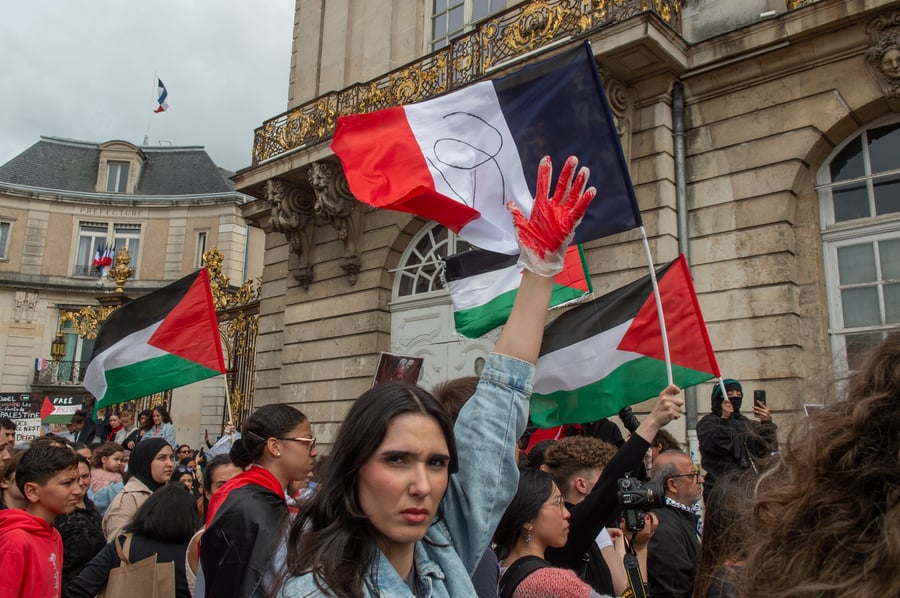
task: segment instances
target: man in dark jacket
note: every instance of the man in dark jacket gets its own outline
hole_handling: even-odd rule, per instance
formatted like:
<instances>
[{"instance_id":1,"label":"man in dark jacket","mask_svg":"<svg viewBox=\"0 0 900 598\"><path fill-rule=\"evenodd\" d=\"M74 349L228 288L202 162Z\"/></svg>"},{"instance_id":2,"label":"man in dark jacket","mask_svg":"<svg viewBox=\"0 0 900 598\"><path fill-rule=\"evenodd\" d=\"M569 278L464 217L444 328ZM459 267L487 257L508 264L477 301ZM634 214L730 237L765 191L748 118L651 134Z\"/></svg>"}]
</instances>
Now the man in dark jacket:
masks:
<instances>
[{"instance_id":1,"label":"man in dark jacket","mask_svg":"<svg viewBox=\"0 0 900 598\"><path fill-rule=\"evenodd\" d=\"M656 530L648 546L648 570L650 594L654 598L689 598L692 593L700 541L700 519L698 515L703 479L695 465L687 454L677 450L662 452L654 461L652 481L659 482L665 489L666 507L654 510L659 522Z\"/></svg>"},{"instance_id":2,"label":"man in dark jacket","mask_svg":"<svg viewBox=\"0 0 900 598\"><path fill-rule=\"evenodd\" d=\"M724 384L728 397L723 397L721 385L717 384L713 389L711 400L711 414L705 416L696 424L701 456L701 464L705 472L704 498L708 497L712 487L719 478L732 471L757 468L756 461L763 458L777 450L777 428L766 405L759 403L753 404L753 413L760 421L753 421L744 416L741 412L743 394L741 384L735 379L725 379Z\"/></svg>"}]
</instances>

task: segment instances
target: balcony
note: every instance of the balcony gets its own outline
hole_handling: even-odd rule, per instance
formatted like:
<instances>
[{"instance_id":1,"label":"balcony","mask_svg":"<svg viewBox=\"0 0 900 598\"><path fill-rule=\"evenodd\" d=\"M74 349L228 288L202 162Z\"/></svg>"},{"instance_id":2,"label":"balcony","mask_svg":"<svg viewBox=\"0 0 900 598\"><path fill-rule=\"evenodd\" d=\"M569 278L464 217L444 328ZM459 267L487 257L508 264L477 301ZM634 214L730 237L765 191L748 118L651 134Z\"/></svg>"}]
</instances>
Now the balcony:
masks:
<instances>
[{"instance_id":1,"label":"balcony","mask_svg":"<svg viewBox=\"0 0 900 598\"><path fill-rule=\"evenodd\" d=\"M73 276L80 277L98 277L99 275L97 268L91 265L75 265L73 271Z\"/></svg>"},{"instance_id":2,"label":"balcony","mask_svg":"<svg viewBox=\"0 0 900 598\"><path fill-rule=\"evenodd\" d=\"M369 112L385 108L421 101L476 82L498 68L537 50L587 36L601 29L646 13L653 14L677 33L681 33L681 10L684 0L544 0L520 4L479 22L475 29L451 41L449 45L371 81L356 84L341 91L326 94L264 122L255 132L252 160L252 167L298 148L319 143L332 136L338 116Z\"/></svg>"},{"instance_id":3,"label":"balcony","mask_svg":"<svg viewBox=\"0 0 900 598\"><path fill-rule=\"evenodd\" d=\"M32 387L59 386L79 386L83 383L83 378L88 362L86 361L67 361L39 360L36 366Z\"/></svg>"}]
</instances>

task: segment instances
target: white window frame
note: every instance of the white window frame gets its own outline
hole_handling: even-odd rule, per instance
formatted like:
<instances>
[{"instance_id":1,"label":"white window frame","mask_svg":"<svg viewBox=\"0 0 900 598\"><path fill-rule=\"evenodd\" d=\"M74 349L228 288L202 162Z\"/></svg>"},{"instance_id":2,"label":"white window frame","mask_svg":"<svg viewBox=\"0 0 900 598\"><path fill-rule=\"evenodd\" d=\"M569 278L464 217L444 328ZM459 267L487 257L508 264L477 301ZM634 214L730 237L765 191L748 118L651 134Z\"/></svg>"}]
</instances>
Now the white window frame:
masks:
<instances>
[{"instance_id":1,"label":"white window frame","mask_svg":"<svg viewBox=\"0 0 900 598\"><path fill-rule=\"evenodd\" d=\"M112 230L112 243L117 252L123 245L128 247L131 259L129 266L137 269L138 260L140 251L142 227L141 223L120 223L113 223Z\"/></svg>"},{"instance_id":2,"label":"white window frame","mask_svg":"<svg viewBox=\"0 0 900 598\"><path fill-rule=\"evenodd\" d=\"M3 218L0 222L0 261L8 261L9 257L9 248L12 229L12 221Z\"/></svg>"},{"instance_id":3,"label":"white window frame","mask_svg":"<svg viewBox=\"0 0 900 598\"><path fill-rule=\"evenodd\" d=\"M106 193L126 193L128 188L128 179L131 163L127 161L107 161L107 178L105 187Z\"/></svg>"},{"instance_id":4,"label":"white window frame","mask_svg":"<svg viewBox=\"0 0 900 598\"><path fill-rule=\"evenodd\" d=\"M197 231L196 240L195 262L194 265L195 268L200 268L204 267L203 258L203 254L207 251L208 235L209 231L205 230Z\"/></svg>"},{"instance_id":5,"label":"white window frame","mask_svg":"<svg viewBox=\"0 0 900 598\"><path fill-rule=\"evenodd\" d=\"M488 13L476 19L473 15L474 9L474 0L463 0L463 25L462 29L447 33L435 38L434 21L435 12L434 9L434 0L428 0L426 3L427 11L426 30L428 34L426 41L425 53L429 53L441 48L445 47L454 39L472 30L477 22L504 10L522 0L502 0L505 6L492 11L489 9ZM458 0L445 0L449 3ZM493 0L484 0L490 2Z\"/></svg>"},{"instance_id":6,"label":"white window frame","mask_svg":"<svg viewBox=\"0 0 900 598\"><path fill-rule=\"evenodd\" d=\"M852 334L875 333L885 334L900 327L891 323L869 326L848 328L844 326L841 291L838 267L838 248L900 238L900 213L883 214L839 222L835 222L832 198L831 164L844 148L869 130L900 123L900 118L893 115L874 121L859 129L839 144L823 163L817 174L817 189L820 206L820 221L825 271L825 283L829 312L829 334L831 339L834 373L837 380L844 380L851 374L847 358L846 337ZM871 174L869 155L863 143L863 158L866 175L851 181L865 182L870 209L874 211L873 180L889 173L895 173L898 169ZM879 287L879 306L883 316L884 304L882 291ZM879 268L877 286L882 287L885 282ZM845 180L838 184L843 185L849 182Z\"/></svg>"},{"instance_id":7,"label":"white window frame","mask_svg":"<svg viewBox=\"0 0 900 598\"><path fill-rule=\"evenodd\" d=\"M449 294L440 279L442 275L442 266L439 259L472 248L469 244L446 228L447 238L437 243L431 243L426 251L420 251L419 246L424 239L433 239L444 227L437 223L431 222L420 230L408 244L399 261L398 267L394 270L393 303L412 302L435 297L449 301ZM420 278L431 283L431 290L416 293L416 280ZM413 293L401 294L401 287L404 280L412 279ZM420 258L414 265L409 263L413 256Z\"/></svg>"},{"instance_id":8,"label":"white window frame","mask_svg":"<svg viewBox=\"0 0 900 598\"><path fill-rule=\"evenodd\" d=\"M78 229L75 248L73 255L74 262L71 269L73 273L80 267L91 267L99 245L107 245L113 247L118 251L123 246L128 245L131 259L129 266L135 269L134 279L138 278L139 255L142 244L143 225L139 223L117 222L79 221L77 225ZM83 238L91 238L89 253L87 257L87 263L79 264L81 243ZM105 233L82 230L84 226L105 227ZM97 275L89 270L90 273L75 273L74 276L93 278Z\"/></svg>"}]
</instances>

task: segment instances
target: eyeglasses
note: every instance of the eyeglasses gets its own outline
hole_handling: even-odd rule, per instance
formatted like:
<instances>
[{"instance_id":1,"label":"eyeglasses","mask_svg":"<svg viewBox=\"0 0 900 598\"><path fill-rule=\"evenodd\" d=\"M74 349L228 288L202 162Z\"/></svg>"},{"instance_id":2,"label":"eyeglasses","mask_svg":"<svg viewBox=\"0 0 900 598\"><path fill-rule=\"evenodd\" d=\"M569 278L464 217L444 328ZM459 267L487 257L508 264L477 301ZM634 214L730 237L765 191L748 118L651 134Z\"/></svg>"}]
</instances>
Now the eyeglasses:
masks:
<instances>
[{"instance_id":1,"label":"eyeglasses","mask_svg":"<svg viewBox=\"0 0 900 598\"><path fill-rule=\"evenodd\" d=\"M287 437L277 437L276 439L280 440L300 442L307 443L309 444L309 450L312 451L316 446L317 438L314 436L310 437L293 437L295 438Z\"/></svg>"},{"instance_id":2,"label":"eyeglasses","mask_svg":"<svg viewBox=\"0 0 900 598\"><path fill-rule=\"evenodd\" d=\"M696 465L694 471L690 473L680 474L676 474L668 476L667 475L667 479L670 479L680 477L695 477L694 482L699 482L700 474L700 467Z\"/></svg>"},{"instance_id":3,"label":"eyeglasses","mask_svg":"<svg viewBox=\"0 0 900 598\"><path fill-rule=\"evenodd\" d=\"M556 506L561 514L563 513L565 508L565 503L564 498L561 494L554 499L550 502L547 503L543 506Z\"/></svg>"}]
</instances>

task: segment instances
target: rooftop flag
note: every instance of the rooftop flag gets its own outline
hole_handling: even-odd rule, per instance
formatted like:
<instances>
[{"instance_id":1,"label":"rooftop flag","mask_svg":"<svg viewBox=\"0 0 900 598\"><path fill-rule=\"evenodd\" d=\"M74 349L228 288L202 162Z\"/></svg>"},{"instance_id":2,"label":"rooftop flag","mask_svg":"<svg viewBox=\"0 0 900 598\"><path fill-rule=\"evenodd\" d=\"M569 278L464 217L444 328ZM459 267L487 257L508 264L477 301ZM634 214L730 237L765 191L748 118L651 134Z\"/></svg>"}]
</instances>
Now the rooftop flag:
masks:
<instances>
[{"instance_id":1,"label":"rooftop flag","mask_svg":"<svg viewBox=\"0 0 900 598\"><path fill-rule=\"evenodd\" d=\"M589 183L600 191L577 229L574 243L581 243L641 226L641 217L616 129L589 43L524 67L511 74L471 85L446 95L415 104L339 118L331 147L342 163L351 190L358 200L376 207L408 212L439 222L476 247L505 254L518 254L512 222L504 204L514 198L528 216L535 195L534 176L542 157L549 154L554 164L562 165L571 154L592 171Z\"/></svg>"},{"instance_id":2,"label":"rooftop flag","mask_svg":"<svg viewBox=\"0 0 900 598\"><path fill-rule=\"evenodd\" d=\"M96 409L185 385L224 373L225 367L216 314L207 272L204 268L169 285L124 305L113 312L100 328L84 378L83 386L97 398Z\"/></svg>"},{"instance_id":3,"label":"rooftop flag","mask_svg":"<svg viewBox=\"0 0 900 598\"><path fill-rule=\"evenodd\" d=\"M158 79L158 107L154 111L154 113L159 113L163 112L168 109L168 105L167 100L168 93L166 88L161 79Z\"/></svg>"}]
</instances>

